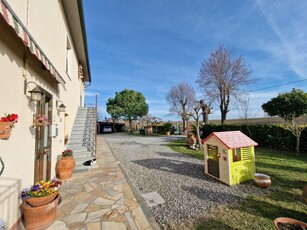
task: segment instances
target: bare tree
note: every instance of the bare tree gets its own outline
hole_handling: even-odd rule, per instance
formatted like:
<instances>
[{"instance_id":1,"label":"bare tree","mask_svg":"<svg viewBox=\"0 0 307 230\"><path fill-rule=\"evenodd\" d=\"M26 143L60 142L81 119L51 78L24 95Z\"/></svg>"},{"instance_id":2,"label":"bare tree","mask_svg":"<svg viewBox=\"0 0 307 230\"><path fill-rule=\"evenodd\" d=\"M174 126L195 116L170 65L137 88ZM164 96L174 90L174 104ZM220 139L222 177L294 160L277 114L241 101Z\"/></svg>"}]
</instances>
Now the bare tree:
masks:
<instances>
[{"instance_id":1,"label":"bare tree","mask_svg":"<svg viewBox=\"0 0 307 230\"><path fill-rule=\"evenodd\" d=\"M249 95L246 94L239 99L236 104L237 109L240 115L240 117L243 121L243 124L247 124L248 122L247 120L250 116L251 118L250 98ZM250 129L248 125L246 127L249 133L249 137L252 137L252 134Z\"/></svg>"},{"instance_id":2,"label":"bare tree","mask_svg":"<svg viewBox=\"0 0 307 230\"><path fill-rule=\"evenodd\" d=\"M151 125L151 124L153 121L155 117L154 118L151 114L147 114L147 115L141 117L141 119L140 119L143 125L143 122L146 123L146 126Z\"/></svg>"},{"instance_id":3,"label":"bare tree","mask_svg":"<svg viewBox=\"0 0 307 230\"><path fill-rule=\"evenodd\" d=\"M251 117L250 99L249 95L242 95L242 97L238 99L237 104L236 102L236 107L239 113L240 118L246 123L246 120Z\"/></svg>"},{"instance_id":4,"label":"bare tree","mask_svg":"<svg viewBox=\"0 0 307 230\"><path fill-rule=\"evenodd\" d=\"M211 113L211 104L206 104L202 98L199 103L200 106L202 110L203 121L204 124L208 124L209 113L210 115Z\"/></svg>"},{"instance_id":5,"label":"bare tree","mask_svg":"<svg viewBox=\"0 0 307 230\"><path fill-rule=\"evenodd\" d=\"M200 136L200 129L202 113L202 104L200 104L204 101L200 100L202 101L194 101L194 106L192 111L182 114L183 118L184 116L186 120L187 121L192 125L195 127L196 131L197 141L201 149L203 147L202 144ZM192 117L195 120L191 120Z\"/></svg>"},{"instance_id":6,"label":"bare tree","mask_svg":"<svg viewBox=\"0 0 307 230\"><path fill-rule=\"evenodd\" d=\"M225 122L227 113L229 112L229 104L232 97L236 101L245 91L245 87L250 84L256 81L256 79L252 77L252 71L250 65L246 65L242 56L235 57L232 50L225 48L224 45L220 45L218 49L211 52L211 55L208 59L203 61L197 81L200 88L204 93L206 97L210 99L210 101L219 103L221 114L221 121L222 125Z\"/></svg>"},{"instance_id":7,"label":"bare tree","mask_svg":"<svg viewBox=\"0 0 307 230\"><path fill-rule=\"evenodd\" d=\"M183 129L185 129L186 125L186 118L184 114L186 114L194 110L194 103L196 99L195 96L195 92L192 86L186 82L182 82L177 85L172 87L166 96L166 99L170 105L170 113L176 114L180 116L182 118L183 124Z\"/></svg>"}]
</instances>

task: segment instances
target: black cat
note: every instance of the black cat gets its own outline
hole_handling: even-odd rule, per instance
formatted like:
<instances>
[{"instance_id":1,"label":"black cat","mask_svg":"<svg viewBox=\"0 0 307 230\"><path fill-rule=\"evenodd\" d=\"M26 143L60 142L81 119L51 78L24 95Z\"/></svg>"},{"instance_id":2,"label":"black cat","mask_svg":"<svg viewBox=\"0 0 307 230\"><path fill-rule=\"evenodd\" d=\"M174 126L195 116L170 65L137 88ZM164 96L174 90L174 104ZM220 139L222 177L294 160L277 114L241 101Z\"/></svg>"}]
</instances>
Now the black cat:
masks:
<instances>
[{"instance_id":1,"label":"black cat","mask_svg":"<svg viewBox=\"0 0 307 230\"><path fill-rule=\"evenodd\" d=\"M93 158L95 159L89 160L84 162L83 165L88 166L92 166L90 165L96 164L96 158Z\"/></svg>"}]
</instances>

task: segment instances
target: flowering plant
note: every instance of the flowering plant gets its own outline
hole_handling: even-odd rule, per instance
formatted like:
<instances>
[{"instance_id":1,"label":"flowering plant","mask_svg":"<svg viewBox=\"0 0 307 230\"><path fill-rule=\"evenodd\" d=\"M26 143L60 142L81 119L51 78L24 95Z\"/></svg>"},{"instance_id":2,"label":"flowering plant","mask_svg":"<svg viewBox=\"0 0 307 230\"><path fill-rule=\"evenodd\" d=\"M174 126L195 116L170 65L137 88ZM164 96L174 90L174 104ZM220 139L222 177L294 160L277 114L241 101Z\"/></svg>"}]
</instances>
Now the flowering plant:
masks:
<instances>
[{"instance_id":1,"label":"flowering plant","mask_svg":"<svg viewBox=\"0 0 307 230\"><path fill-rule=\"evenodd\" d=\"M45 126L49 125L48 117L44 116L36 115L34 118L34 125L39 126Z\"/></svg>"},{"instance_id":2,"label":"flowering plant","mask_svg":"<svg viewBox=\"0 0 307 230\"><path fill-rule=\"evenodd\" d=\"M62 152L62 157L69 157L73 156L73 151L71 149L67 149Z\"/></svg>"},{"instance_id":3,"label":"flowering plant","mask_svg":"<svg viewBox=\"0 0 307 230\"><path fill-rule=\"evenodd\" d=\"M55 179L56 178L53 179L45 182L44 180L37 182L29 188L27 188L23 189L20 195L20 197L23 201L24 200L31 197L45 197L53 194L58 191L58 190L62 183L61 180Z\"/></svg>"},{"instance_id":4,"label":"flowering plant","mask_svg":"<svg viewBox=\"0 0 307 230\"><path fill-rule=\"evenodd\" d=\"M0 118L0 122L10 122L17 123L18 121L18 115L13 113L11 114L9 114L5 116Z\"/></svg>"}]
</instances>

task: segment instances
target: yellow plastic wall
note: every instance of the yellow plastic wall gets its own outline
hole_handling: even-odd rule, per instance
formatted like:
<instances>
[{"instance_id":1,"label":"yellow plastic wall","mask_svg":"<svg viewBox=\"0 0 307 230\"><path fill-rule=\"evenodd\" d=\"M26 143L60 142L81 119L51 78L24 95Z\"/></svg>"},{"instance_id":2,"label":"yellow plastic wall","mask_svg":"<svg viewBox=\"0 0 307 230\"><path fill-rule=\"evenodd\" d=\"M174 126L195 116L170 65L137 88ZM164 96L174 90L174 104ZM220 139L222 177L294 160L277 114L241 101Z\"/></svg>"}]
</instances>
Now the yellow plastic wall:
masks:
<instances>
[{"instance_id":1,"label":"yellow plastic wall","mask_svg":"<svg viewBox=\"0 0 307 230\"><path fill-rule=\"evenodd\" d=\"M253 179L255 172L255 161L254 148L253 146L249 148L251 148L251 152L252 156L251 160L241 161L233 162L232 157L232 151L231 149L228 151L230 163L230 185L234 185L237 184Z\"/></svg>"}]
</instances>

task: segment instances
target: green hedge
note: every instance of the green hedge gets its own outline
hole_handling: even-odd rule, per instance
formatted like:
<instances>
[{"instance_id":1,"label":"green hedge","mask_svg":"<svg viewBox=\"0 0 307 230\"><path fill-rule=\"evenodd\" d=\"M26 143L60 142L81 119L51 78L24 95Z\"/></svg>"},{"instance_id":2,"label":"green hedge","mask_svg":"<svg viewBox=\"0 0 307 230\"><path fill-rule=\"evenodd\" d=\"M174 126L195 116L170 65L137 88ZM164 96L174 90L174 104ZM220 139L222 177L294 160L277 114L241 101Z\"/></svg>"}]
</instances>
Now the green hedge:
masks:
<instances>
[{"instance_id":1,"label":"green hedge","mask_svg":"<svg viewBox=\"0 0 307 230\"><path fill-rule=\"evenodd\" d=\"M263 124L255 124L229 125L231 124L223 125L215 125L211 124L205 126L201 128L202 134L202 138L205 138L213 132L224 131L230 131L239 130L245 134L258 143L258 146L262 147L266 147L283 150L295 151L296 143L296 138L292 133L281 126L277 125ZM300 152L307 153L307 128L303 130L300 140Z\"/></svg>"}]
</instances>

